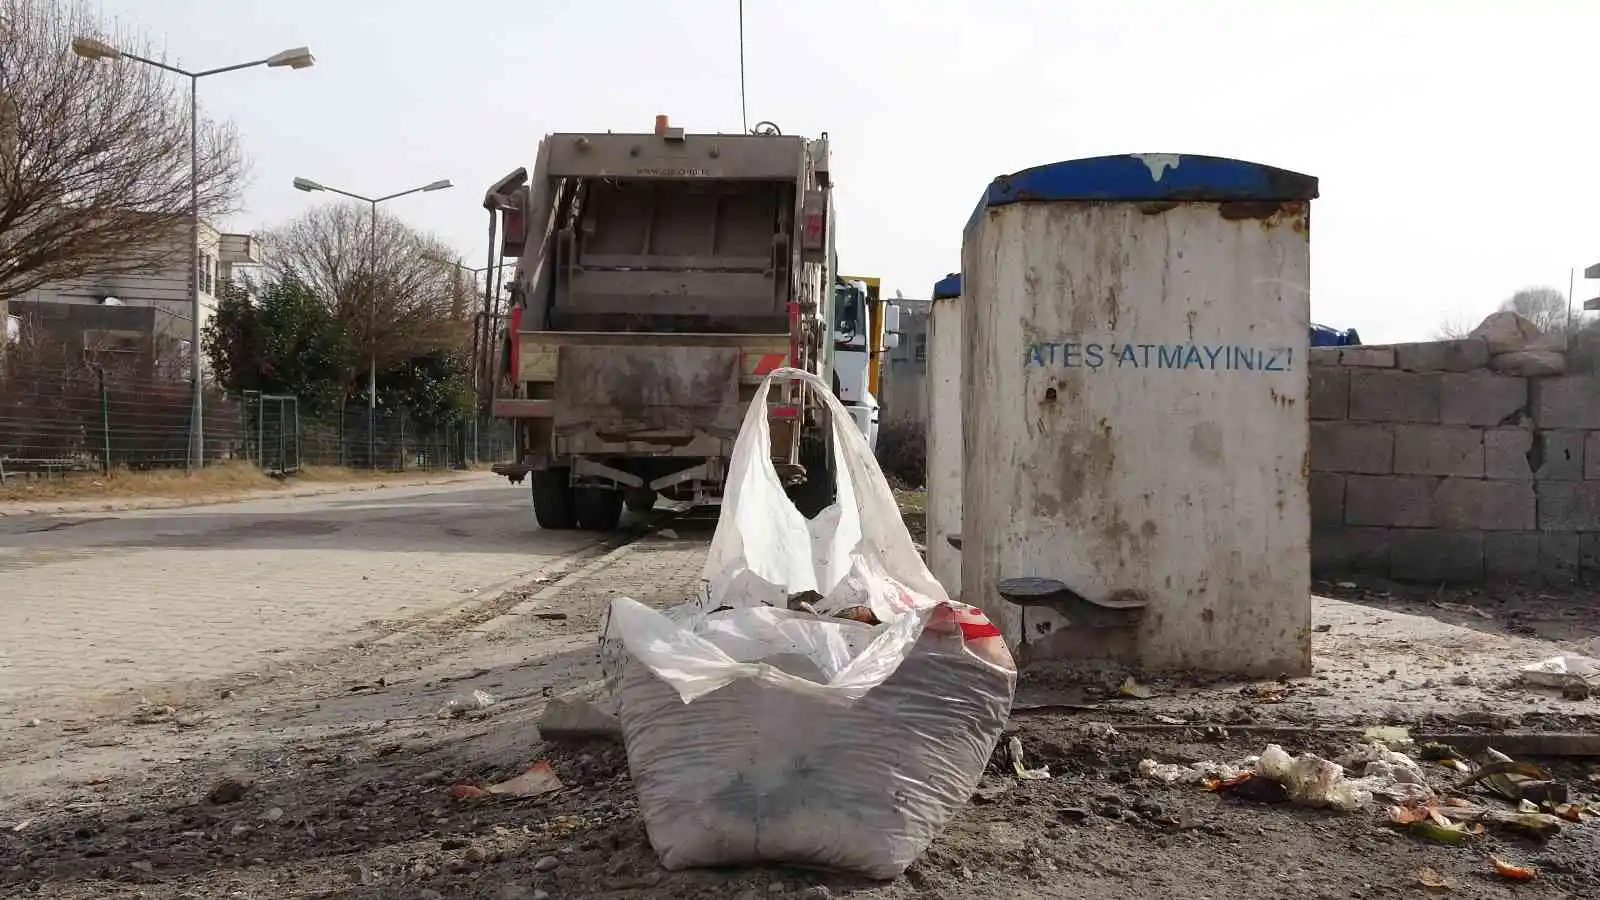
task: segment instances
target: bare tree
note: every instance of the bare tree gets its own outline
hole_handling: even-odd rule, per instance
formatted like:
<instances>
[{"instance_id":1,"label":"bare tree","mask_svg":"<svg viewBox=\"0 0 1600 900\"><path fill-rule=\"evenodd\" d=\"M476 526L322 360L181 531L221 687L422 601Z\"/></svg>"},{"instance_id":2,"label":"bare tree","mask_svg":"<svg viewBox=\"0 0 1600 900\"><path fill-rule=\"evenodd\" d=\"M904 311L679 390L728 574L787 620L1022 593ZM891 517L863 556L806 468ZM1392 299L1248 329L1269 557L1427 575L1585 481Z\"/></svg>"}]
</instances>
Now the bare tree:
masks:
<instances>
[{"instance_id":1,"label":"bare tree","mask_svg":"<svg viewBox=\"0 0 1600 900\"><path fill-rule=\"evenodd\" d=\"M73 36L97 36L157 59L135 35L111 35L82 0L0 0L0 303L48 283L90 275L136 273L170 261L182 244L191 203L188 102L170 76L150 66L88 61L67 49ZM247 167L235 131L227 124L202 120L200 132L198 192L202 216L215 217L234 210Z\"/></svg>"},{"instance_id":2,"label":"bare tree","mask_svg":"<svg viewBox=\"0 0 1600 900\"><path fill-rule=\"evenodd\" d=\"M440 262L456 255L442 242L379 210L374 240L372 208L358 203L315 207L280 227L260 234L268 271L276 278L294 278L311 287L330 307L353 341L363 363L375 359L379 371L412 356L460 344L466 332L456 321L456 313L462 303L460 279L456 267ZM360 374L352 371L352 388Z\"/></svg>"},{"instance_id":3,"label":"bare tree","mask_svg":"<svg viewBox=\"0 0 1600 900\"><path fill-rule=\"evenodd\" d=\"M1520 289L1501 305L1502 310L1515 312L1531 322L1546 334L1564 334L1571 330L1576 331L1582 324L1575 315L1570 321L1566 294L1552 287L1536 286Z\"/></svg>"},{"instance_id":4,"label":"bare tree","mask_svg":"<svg viewBox=\"0 0 1600 900\"><path fill-rule=\"evenodd\" d=\"M1461 313L1457 312L1451 314L1439 322L1431 339L1440 341L1449 340L1459 340L1468 336L1474 326L1467 324Z\"/></svg>"}]
</instances>

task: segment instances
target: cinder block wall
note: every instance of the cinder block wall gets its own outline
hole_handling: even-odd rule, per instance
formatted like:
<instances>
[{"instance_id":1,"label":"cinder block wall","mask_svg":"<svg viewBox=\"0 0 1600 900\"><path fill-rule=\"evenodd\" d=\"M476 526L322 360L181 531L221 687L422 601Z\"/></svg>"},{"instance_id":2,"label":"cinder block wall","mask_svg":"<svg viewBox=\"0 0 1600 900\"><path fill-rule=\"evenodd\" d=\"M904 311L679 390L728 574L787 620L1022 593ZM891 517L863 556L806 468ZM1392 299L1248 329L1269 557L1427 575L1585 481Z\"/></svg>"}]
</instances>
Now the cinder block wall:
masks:
<instances>
[{"instance_id":1,"label":"cinder block wall","mask_svg":"<svg viewBox=\"0 0 1600 900\"><path fill-rule=\"evenodd\" d=\"M1575 347L1564 354L1567 374L1532 378L1492 371L1487 346L1479 339L1410 344L1313 349L1310 373L1312 551L1314 572L1322 576L1350 573L1377 574L1403 580L1463 582L1516 581L1568 584L1585 579L1600 581L1600 388L1592 348Z\"/></svg>"}]
</instances>

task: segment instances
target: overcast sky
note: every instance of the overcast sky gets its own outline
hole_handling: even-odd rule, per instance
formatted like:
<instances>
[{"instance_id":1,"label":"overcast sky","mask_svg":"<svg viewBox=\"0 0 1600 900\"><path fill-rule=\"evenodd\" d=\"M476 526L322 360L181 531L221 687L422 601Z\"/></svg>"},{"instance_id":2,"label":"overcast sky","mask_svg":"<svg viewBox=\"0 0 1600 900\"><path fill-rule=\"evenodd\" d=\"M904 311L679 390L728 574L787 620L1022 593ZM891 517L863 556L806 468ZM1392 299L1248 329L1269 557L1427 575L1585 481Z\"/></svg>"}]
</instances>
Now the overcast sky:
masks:
<instances>
[{"instance_id":1,"label":"overcast sky","mask_svg":"<svg viewBox=\"0 0 1600 900\"><path fill-rule=\"evenodd\" d=\"M745 0L748 118L774 120L789 134L831 133L842 268L885 277L887 288L924 298L937 278L958 267L961 229L984 185L997 175L1055 160L1124 152L1200 153L1245 158L1319 176L1323 195L1313 206L1313 319L1359 330L1366 343L1426 339L1450 316L1474 323L1520 286L1549 285L1567 291L1569 270L1600 261L1600 178L1594 177L1600 4L1565 0L1106 0L1049 3L1024 0ZM740 130L737 0L454 0L103 0L104 13L147 33L183 65L210 68L309 44L318 64L306 71L248 70L203 81L201 107L238 124L255 166L235 230L269 226L326 199L290 188L297 174L370 197L449 177L457 189L395 200L389 210L448 241L477 266L486 252L485 187L519 165L532 166L537 140L548 131L648 130L657 112L692 131ZM1600 292L1578 274L1578 300Z\"/></svg>"}]
</instances>

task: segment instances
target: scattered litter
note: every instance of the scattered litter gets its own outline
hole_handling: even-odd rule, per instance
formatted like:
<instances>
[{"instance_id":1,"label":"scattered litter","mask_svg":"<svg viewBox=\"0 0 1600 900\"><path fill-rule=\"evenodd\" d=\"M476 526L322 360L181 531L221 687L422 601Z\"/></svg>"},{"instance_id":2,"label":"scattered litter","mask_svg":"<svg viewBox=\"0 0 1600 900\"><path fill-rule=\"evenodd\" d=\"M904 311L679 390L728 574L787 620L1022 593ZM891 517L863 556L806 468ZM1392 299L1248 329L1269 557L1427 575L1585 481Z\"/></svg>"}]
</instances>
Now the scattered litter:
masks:
<instances>
[{"instance_id":1,"label":"scattered litter","mask_svg":"<svg viewBox=\"0 0 1600 900\"><path fill-rule=\"evenodd\" d=\"M660 538L668 540L677 540L679 537L678 533L672 529L662 529L656 533Z\"/></svg>"},{"instance_id":2,"label":"scattered litter","mask_svg":"<svg viewBox=\"0 0 1600 900\"><path fill-rule=\"evenodd\" d=\"M1416 795L1423 800L1433 795L1421 766L1415 759L1403 753L1399 753L1380 743L1369 743L1361 746L1339 758L1337 762L1358 778L1361 787L1399 799L1408 799ZM1423 788L1420 792L1407 788Z\"/></svg>"},{"instance_id":3,"label":"scattered litter","mask_svg":"<svg viewBox=\"0 0 1600 900\"><path fill-rule=\"evenodd\" d=\"M534 617L541 620L556 621L566 620L570 617L566 612L552 611L534 613Z\"/></svg>"},{"instance_id":4,"label":"scattered litter","mask_svg":"<svg viewBox=\"0 0 1600 900\"><path fill-rule=\"evenodd\" d=\"M462 783L452 786L448 791L448 795L451 799L462 801L469 800L486 799L494 796L487 791L474 785Z\"/></svg>"},{"instance_id":5,"label":"scattered litter","mask_svg":"<svg viewBox=\"0 0 1600 900\"><path fill-rule=\"evenodd\" d=\"M1340 581L1335 583L1338 588L1345 590L1353 590L1358 587L1356 583L1348 581Z\"/></svg>"},{"instance_id":6,"label":"scattered litter","mask_svg":"<svg viewBox=\"0 0 1600 900\"><path fill-rule=\"evenodd\" d=\"M1197 785L1212 780L1222 782L1232 780L1245 771L1242 767L1230 764L1204 761L1187 765L1160 763L1153 759L1143 759L1138 766L1138 771L1141 777L1168 785L1185 784Z\"/></svg>"},{"instance_id":7,"label":"scattered litter","mask_svg":"<svg viewBox=\"0 0 1600 900\"><path fill-rule=\"evenodd\" d=\"M1537 805L1566 803L1569 799L1566 786L1552 779L1549 772L1535 764L1518 762L1491 748L1486 748L1484 756L1488 761L1455 785L1458 792L1480 781L1488 791L1514 804L1528 799Z\"/></svg>"},{"instance_id":8,"label":"scattered litter","mask_svg":"<svg viewBox=\"0 0 1600 900\"><path fill-rule=\"evenodd\" d=\"M1228 794L1251 802L1271 804L1287 802L1290 800L1287 789L1284 785L1269 778L1258 777L1246 771L1230 779L1219 781L1207 781L1206 786L1214 792Z\"/></svg>"},{"instance_id":9,"label":"scattered litter","mask_svg":"<svg viewBox=\"0 0 1600 900\"><path fill-rule=\"evenodd\" d=\"M1576 823L1582 823L1584 814L1587 810L1586 804L1574 802L1554 805L1553 814L1564 820Z\"/></svg>"},{"instance_id":10,"label":"scattered litter","mask_svg":"<svg viewBox=\"0 0 1600 900\"><path fill-rule=\"evenodd\" d=\"M520 775L506 781L491 786L486 790L491 794L516 797L531 797L560 789L563 785L547 761L540 760Z\"/></svg>"},{"instance_id":11,"label":"scattered litter","mask_svg":"<svg viewBox=\"0 0 1600 900\"><path fill-rule=\"evenodd\" d=\"M1418 885L1429 891L1450 891L1454 885L1436 871L1430 867L1425 866L1418 869L1417 874Z\"/></svg>"},{"instance_id":12,"label":"scattered litter","mask_svg":"<svg viewBox=\"0 0 1600 900\"><path fill-rule=\"evenodd\" d=\"M1481 833L1485 825L1546 839L1559 834L1562 822L1555 816L1540 812L1513 812L1476 806L1467 801L1452 798L1444 801L1410 802L1389 808L1389 818L1392 823L1407 827L1415 833L1432 840L1454 844L1463 843L1467 837Z\"/></svg>"},{"instance_id":13,"label":"scattered litter","mask_svg":"<svg viewBox=\"0 0 1600 900\"><path fill-rule=\"evenodd\" d=\"M34 728L38 727L42 724L40 719L36 718L31 718L26 722L24 727L30 728Z\"/></svg>"},{"instance_id":14,"label":"scattered litter","mask_svg":"<svg viewBox=\"0 0 1600 900\"><path fill-rule=\"evenodd\" d=\"M160 724L169 721L176 713L175 708L169 705L153 704L143 700L131 715L130 719L133 724Z\"/></svg>"},{"instance_id":15,"label":"scattered litter","mask_svg":"<svg viewBox=\"0 0 1600 900\"><path fill-rule=\"evenodd\" d=\"M9 827L9 830L14 833L19 833L26 829L32 822L32 819L26 819L15 823Z\"/></svg>"},{"instance_id":16,"label":"scattered litter","mask_svg":"<svg viewBox=\"0 0 1600 900\"><path fill-rule=\"evenodd\" d=\"M1024 764L1024 758L1023 747L1019 737L1013 736L1008 739L1007 747L1009 760L1014 771L1018 778L1024 780L1042 780L1051 778L1048 766L1042 766L1036 769L1027 769Z\"/></svg>"},{"instance_id":17,"label":"scattered litter","mask_svg":"<svg viewBox=\"0 0 1600 900\"><path fill-rule=\"evenodd\" d=\"M1484 810L1481 818L1482 822L1509 830L1515 831L1541 838L1549 838L1559 834L1563 823L1555 816L1540 812L1525 812L1521 811L1513 813L1497 810Z\"/></svg>"},{"instance_id":18,"label":"scattered litter","mask_svg":"<svg viewBox=\"0 0 1600 900\"><path fill-rule=\"evenodd\" d=\"M1456 749L1448 745L1435 741L1427 741L1417 746L1417 750L1421 758L1428 761L1444 761L1457 760L1460 755Z\"/></svg>"},{"instance_id":19,"label":"scattered litter","mask_svg":"<svg viewBox=\"0 0 1600 900\"><path fill-rule=\"evenodd\" d=\"M1408 729L1400 726L1374 726L1367 729L1363 735L1363 741L1381 744L1391 749L1403 749L1411 747L1414 743Z\"/></svg>"},{"instance_id":20,"label":"scattered litter","mask_svg":"<svg viewBox=\"0 0 1600 900\"><path fill-rule=\"evenodd\" d=\"M1284 702L1293 688L1290 684L1278 681L1248 685L1240 689L1240 693L1258 703L1267 704L1274 704Z\"/></svg>"},{"instance_id":21,"label":"scattered litter","mask_svg":"<svg viewBox=\"0 0 1600 900\"><path fill-rule=\"evenodd\" d=\"M1157 714L1154 719L1161 724L1179 726L1188 724L1186 720L1179 718L1166 715Z\"/></svg>"},{"instance_id":22,"label":"scattered litter","mask_svg":"<svg viewBox=\"0 0 1600 900\"><path fill-rule=\"evenodd\" d=\"M1505 879L1520 882L1534 881L1536 874L1534 868L1512 864L1498 857L1491 857L1491 861L1497 875Z\"/></svg>"},{"instance_id":23,"label":"scattered litter","mask_svg":"<svg viewBox=\"0 0 1600 900\"><path fill-rule=\"evenodd\" d=\"M1590 686L1600 675L1600 660L1584 656L1562 655L1523 666L1520 671L1522 679L1530 685L1549 688L1564 688L1570 685Z\"/></svg>"},{"instance_id":24,"label":"scattered litter","mask_svg":"<svg viewBox=\"0 0 1600 900\"><path fill-rule=\"evenodd\" d=\"M1390 807L1389 820L1416 835L1435 842L1456 846L1464 844L1473 833L1465 823L1454 820L1447 816L1436 806L1413 803Z\"/></svg>"},{"instance_id":25,"label":"scattered litter","mask_svg":"<svg viewBox=\"0 0 1600 900\"><path fill-rule=\"evenodd\" d=\"M1308 752L1294 759L1281 747L1271 743L1263 752L1255 767L1255 774L1281 783L1286 789L1290 800L1298 804L1313 807L1329 807L1343 811L1358 809L1371 801L1371 793L1345 779L1343 767Z\"/></svg>"},{"instance_id":26,"label":"scattered litter","mask_svg":"<svg viewBox=\"0 0 1600 900\"><path fill-rule=\"evenodd\" d=\"M1149 699L1154 696L1153 690L1147 686L1138 683L1133 676L1128 676L1116 692L1119 696L1136 699Z\"/></svg>"},{"instance_id":27,"label":"scattered litter","mask_svg":"<svg viewBox=\"0 0 1600 900\"><path fill-rule=\"evenodd\" d=\"M482 712L498 702L497 698L483 690L474 690L470 698L453 698L444 705L436 715L440 718L459 718L474 712Z\"/></svg>"},{"instance_id":28,"label":"scattered litter","mask_svg":"<svg viewBox=\"0 0 1600 900\"><path fill-rule=\"evenodd\" d=\"M1332 626L1330 623L1322 623L1314 626L1312 631L1315 633L1327 633L1331 632Z\"/></svg>"}]
</instances>

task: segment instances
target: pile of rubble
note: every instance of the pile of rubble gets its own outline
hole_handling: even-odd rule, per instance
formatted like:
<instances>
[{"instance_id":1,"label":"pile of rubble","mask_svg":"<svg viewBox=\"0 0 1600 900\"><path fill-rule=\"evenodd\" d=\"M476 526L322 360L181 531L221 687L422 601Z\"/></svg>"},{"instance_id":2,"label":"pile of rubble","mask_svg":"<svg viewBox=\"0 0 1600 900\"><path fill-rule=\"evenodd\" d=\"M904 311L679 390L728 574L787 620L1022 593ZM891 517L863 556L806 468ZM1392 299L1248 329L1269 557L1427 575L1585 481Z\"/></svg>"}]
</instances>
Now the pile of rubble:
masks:
<instances>
[{"instance_id":1,"label":"pile of rubble","mask_svg":"<svg viewBox=\"0 0 1600 900\"><path fill-rule=\"evenodd\" d=\"M1531 321L1512 311L1500 311L1490 315L1467 336L1483 341L1488 351L1490 368L1501 373L1533 377L1562 375L1567 372L1568 336L1562 333L1545 334Z\"/></svg>"}]
</instances>

